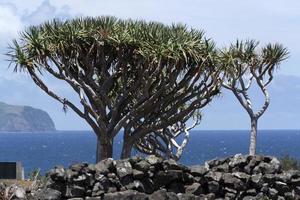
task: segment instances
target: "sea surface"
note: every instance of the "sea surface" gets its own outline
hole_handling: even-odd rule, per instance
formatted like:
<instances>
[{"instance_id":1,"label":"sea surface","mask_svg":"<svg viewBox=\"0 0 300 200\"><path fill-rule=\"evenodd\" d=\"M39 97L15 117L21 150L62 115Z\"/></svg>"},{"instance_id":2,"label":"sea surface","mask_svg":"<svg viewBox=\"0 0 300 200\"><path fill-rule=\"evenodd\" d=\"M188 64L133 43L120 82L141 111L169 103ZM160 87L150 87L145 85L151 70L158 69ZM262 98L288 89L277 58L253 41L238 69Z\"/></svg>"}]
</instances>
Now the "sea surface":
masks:
<instances>
[{"instance_id":1,"label":"sea surface","mask_svg":"<svg viewBox=\"0 0 300 200\"><path fill-rule=\"evenodd\" d=\"M57 131L59 132L35 133L10 133L4 132L0 133L0 161L21 161L25 169L25 176L28 176L29 172L35 169L40 169L43 174L56 165L62 165L66 167L72 164L80 162L95 162L96 138L93 132L89 131ZM224 157L238 153L247 154L249 143L249 131L210 131L206 131L192 131L190 135L190 142L185 150L180 162L187 165L203 164L207 160ZM299 160L300 160L300 130L262 130L258 132L257 150L258 154L273 155L281 157L287 154ZM122 139L121 134L116 139L114 146L114 158L119 158L120 152L122 145Z\"/></svg>"}]
</instances>

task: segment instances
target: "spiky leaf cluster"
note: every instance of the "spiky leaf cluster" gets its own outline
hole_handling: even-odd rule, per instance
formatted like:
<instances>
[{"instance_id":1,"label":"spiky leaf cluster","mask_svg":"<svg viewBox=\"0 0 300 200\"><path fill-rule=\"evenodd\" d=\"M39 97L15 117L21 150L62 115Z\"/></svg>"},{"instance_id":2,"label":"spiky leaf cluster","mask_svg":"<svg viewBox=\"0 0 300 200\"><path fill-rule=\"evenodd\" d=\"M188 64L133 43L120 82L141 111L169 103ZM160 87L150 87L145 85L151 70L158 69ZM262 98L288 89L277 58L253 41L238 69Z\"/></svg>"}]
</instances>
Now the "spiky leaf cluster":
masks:
<instances>
[{"instance_id":1,"label":"spiky leaf cluster","mask_svg":"<svg viewBox=\"0 0 300 200\"><path fill-rule=\"evenodd\" d=\"M235 77L236 79L246 74L250 75L249 74L251 70L256 72L259 76L263 76L268 74L271 75L276 68L284 60L288 57L288 53L287 49L280 44L274 43L276 44L268 44L260 48L258 47L259 43L255 40L251 40L241 41L238 40L228 48L220 52L220 63L224 68L229 78Z\"/></svg>"},{"instance_id":2,"label":"spiky leaf cluster","mask_svg":"<svg viewBox=\"0 0 300 200\"><path fill-rule=\"evenodd\" d=\"M11 55L13 59L20 67L29 65L33 62L41 62L49 56L58 59L63 59L71 63L80 58L86 57L88 53L90 58L94 58L94 54L97 53L95 49L104 49L106 54L117 56L117 52L127 54L131 57L134 55L138 57L140 56L152 62L162 60L166 60L169 62L181 62L190 65L199 62L203 59L203 55L209 53L213 50L213 44L204 38L202 31L187 28L185 25L180 24L167 26L156 22L150 22L118 19L114 17L99 17L95 18L79 18L65 21L55 20L45 23L39 26L34 26L30 27L22 33L20 41L15 41L12 47L13 51Z\"/></svg>"}]
</instances>

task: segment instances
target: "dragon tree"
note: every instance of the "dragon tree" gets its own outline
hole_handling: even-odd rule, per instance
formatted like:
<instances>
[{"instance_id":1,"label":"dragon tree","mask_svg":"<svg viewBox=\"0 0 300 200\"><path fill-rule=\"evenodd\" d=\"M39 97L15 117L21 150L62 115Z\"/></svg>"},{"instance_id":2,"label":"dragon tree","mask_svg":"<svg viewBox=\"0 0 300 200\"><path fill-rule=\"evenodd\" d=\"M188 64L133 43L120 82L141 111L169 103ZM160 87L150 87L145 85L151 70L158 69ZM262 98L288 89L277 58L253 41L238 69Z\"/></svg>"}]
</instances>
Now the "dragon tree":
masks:
<instances>
[{"instance_id":1,"label":"dragon tree","mask_svg":"<svg viewBox=\"0 0 300 200\"><path fill-rule=\"evenodd\" d=\"M19 38L13 41L8 54L11 60L11 64L16 72L27 72L37 86L53 98L61 103L65 109L70 108L88 123L97 136L97 150L96 155L97 161L113 156L113 138L120 132L124 131L124 141L122 153L123 158L130 156L133 146L139 146L139 149L149 153L158 151L153 142L148 136L154 134L164 135L168 129L168 142L168 148L161 152L172 154L177 147L180 152L185 144L179 146L174 140L180 133L186 133L189 128L186 124L187 120L195 118L195 122L199 121L200 109L209 103L219 91L221 82L219 77L220 69L215 65L216 53L213 41L205 38L203 32L188 28L184 25L172 25L168 26L161 23L118 19L113 17L85 17L65 21L53 20L37 26L30 26L20 34ZM56 93L50 85L45 83L45 75L54 77L67 83L78 97L78 101L74 102L67 98ZM175 133L170 133L173 129Z\"/></svg>"},{"instance_id":2,"label":"dragon tree","mask_svg":"<svg viewBox=\"0 0 300 200\"><path fill-rule=\"evenodd\" d=\"M247 41L238 41L227 49L221 51L220 60L225 70L224 76L223 87L231 91L248 114L250 118L251 124L249 155L256 155L257 127L258 120L266 111L270 103L270 98L267 86L272 82L274 73L275 71L286 58L287 60L288 50L279 44L268 44L260 48L258 46L258 42L251 40ZM256 111L252 105L253 100L248 93L250 88L257 85L264 98L263 105Z\"/></svg>"}]
</instances>

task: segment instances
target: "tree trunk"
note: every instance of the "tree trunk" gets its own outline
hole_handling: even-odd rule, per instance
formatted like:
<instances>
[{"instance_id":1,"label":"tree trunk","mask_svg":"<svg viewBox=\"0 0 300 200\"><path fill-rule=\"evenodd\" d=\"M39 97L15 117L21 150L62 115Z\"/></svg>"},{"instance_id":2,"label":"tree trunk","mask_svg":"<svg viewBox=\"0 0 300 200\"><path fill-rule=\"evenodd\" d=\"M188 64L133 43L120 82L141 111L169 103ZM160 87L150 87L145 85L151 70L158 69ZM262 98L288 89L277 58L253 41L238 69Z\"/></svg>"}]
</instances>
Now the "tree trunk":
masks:
<instances>
[{"instance_id":1,"label":"tree trunk","mask_svg":"<svg viewBox=\"0 0 300 200\"><path fill-rule=\"evenodd\" d=\"M123 143L123 145L121 155L121 159L123 159L131 157L131 153L133 145L132 141L131 140L130 141L128 137L124 136Z\"/></svg>"},{"instance_id":2,"label":"tree trunk","mask_svg":"<svg viewBox=\"0 0 300 200\"><path fill-rule=\"evenodd\" d=\"M96 158L96 161L97 163L102 160L108 158L112 158L113 154L113 139L105 138L100 138L98 135L97 140Z\"/></svg>"},{"instance_id":3,"label":"tree trunk","mask_svg":"<svg viewBox=\"0 0 300 200\"><path fill-rule=\"evenodd\" d=\"M257 119L255 117L251 117L251 127L250 140L249 155L255 155L256 153L256 149L257 133Z\"/></svg>"}]
</instances>

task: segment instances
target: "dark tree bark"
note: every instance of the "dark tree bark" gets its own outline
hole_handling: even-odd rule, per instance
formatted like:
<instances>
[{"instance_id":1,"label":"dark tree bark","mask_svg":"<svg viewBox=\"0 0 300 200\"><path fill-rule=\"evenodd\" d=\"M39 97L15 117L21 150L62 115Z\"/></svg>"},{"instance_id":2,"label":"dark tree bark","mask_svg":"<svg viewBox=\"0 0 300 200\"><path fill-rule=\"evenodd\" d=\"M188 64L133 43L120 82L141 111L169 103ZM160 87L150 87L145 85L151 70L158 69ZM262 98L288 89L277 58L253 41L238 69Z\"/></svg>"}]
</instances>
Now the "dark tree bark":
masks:
<instances>
[{"instance_id":1,"label":"dark tree bark","mask_svg":"<svg viewBox=\"0 0 300 200\"><path fill-rule=\"evenodd\" d=\"M131 140L127 139L126 140L124 139L123 141L124 143L122 147L121 155L121 159L125 159L131 157L132 148L133 146L133 142Z\"/></svg>"},{"instance_id":2,"label":"dark tree bark","mask_svg":"<svg viewBox=\"0 0 300 200\"><path fill-rule=\"evenodd\" d=\"M105 159L114 157L113 156L113 141L112 139L104 138L97 137L97 144L96 157L96 161L97 163L102 160Z\"/></svg>"}]
</instances>

